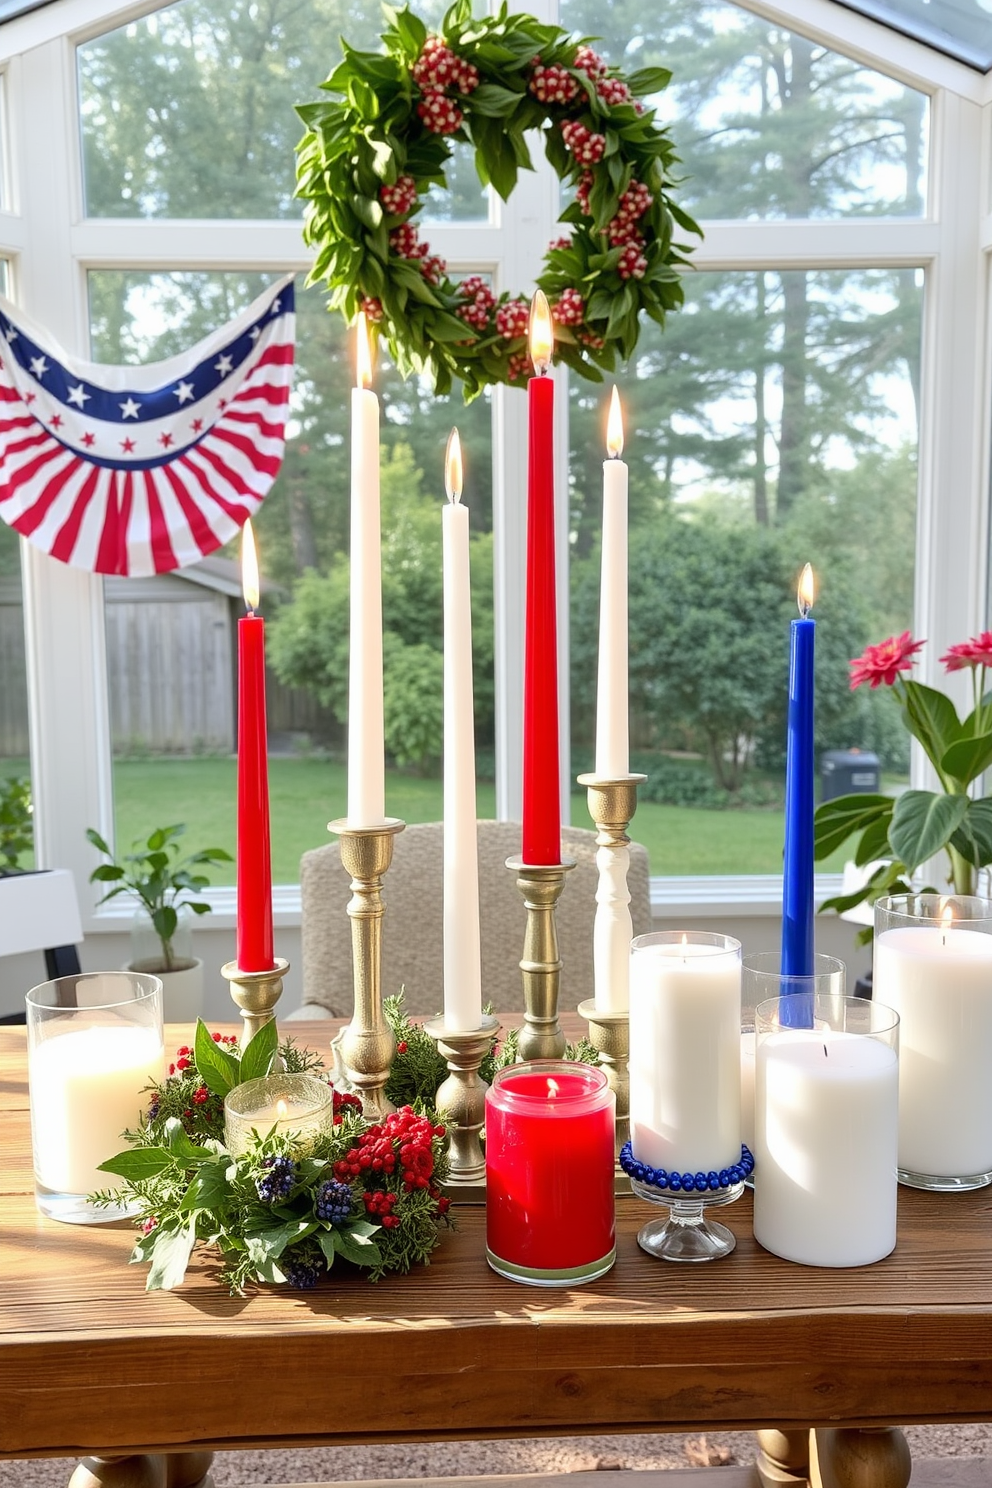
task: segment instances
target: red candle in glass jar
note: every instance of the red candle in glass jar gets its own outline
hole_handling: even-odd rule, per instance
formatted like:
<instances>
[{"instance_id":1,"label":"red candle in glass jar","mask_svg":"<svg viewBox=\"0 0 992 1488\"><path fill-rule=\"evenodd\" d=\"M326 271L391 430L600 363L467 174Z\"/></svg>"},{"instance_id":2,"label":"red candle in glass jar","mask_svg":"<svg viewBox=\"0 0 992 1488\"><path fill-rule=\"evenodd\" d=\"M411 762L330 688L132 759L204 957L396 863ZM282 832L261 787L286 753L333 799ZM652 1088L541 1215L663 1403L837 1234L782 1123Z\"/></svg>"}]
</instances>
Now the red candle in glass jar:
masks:
<instances>
[{"instance_id":1,"label":"red candle in glass jar","mask_svg":"<svg viewBox=\"0 0 992 1488\"><path fill-rule=\"evenodd\" d=\"M612 1267L615 1257L614 1163L615 1099L602 1069L576 1062L544 1061L510 1066L498 1071L486 1099L487 1260L492 1268L505 1277L537 1285L570 1286L596 1279Z\"/></svg>"}]
</instances>

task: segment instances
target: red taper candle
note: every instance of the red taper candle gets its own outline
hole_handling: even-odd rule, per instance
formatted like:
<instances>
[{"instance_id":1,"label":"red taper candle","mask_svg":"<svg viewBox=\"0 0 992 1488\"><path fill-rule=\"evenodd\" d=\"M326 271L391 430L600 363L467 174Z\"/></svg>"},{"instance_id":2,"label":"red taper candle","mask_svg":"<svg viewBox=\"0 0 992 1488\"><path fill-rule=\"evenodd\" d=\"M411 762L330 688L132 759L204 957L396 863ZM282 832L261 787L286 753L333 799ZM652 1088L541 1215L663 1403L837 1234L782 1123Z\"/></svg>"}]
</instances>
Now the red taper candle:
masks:
<instances>
[{"instance_id":1,"label":"red taper candle","mask_svg":"<svg viewBox=\"0 0 992 1488\"><path fill-rule=\"evenodd\" d=\"M539 290L532 304L529 351L537 374L528 385L529 415L528 522L523 737L523 807L522 860L527 865L559 864L561 856L556 597L554 470L554 383L548 374L553 347L553 328L547 300Z\"/></svg>"},{"instance_id":2,"label":"red taper candle","mask_svg":"<svg viewBox=\"0 0 992 1488\"><path fill-rule=\"evenodd\" d=\"M239 675L238 714L237 923L237 966L242 971L269 971L275 966L273 933L265 691L264 620L256 612L259 601L259 580L254 540L250 520L243 525L242 572L245 602L249 613L238 621L238 653Z\"/></svg>"}]
</instances>

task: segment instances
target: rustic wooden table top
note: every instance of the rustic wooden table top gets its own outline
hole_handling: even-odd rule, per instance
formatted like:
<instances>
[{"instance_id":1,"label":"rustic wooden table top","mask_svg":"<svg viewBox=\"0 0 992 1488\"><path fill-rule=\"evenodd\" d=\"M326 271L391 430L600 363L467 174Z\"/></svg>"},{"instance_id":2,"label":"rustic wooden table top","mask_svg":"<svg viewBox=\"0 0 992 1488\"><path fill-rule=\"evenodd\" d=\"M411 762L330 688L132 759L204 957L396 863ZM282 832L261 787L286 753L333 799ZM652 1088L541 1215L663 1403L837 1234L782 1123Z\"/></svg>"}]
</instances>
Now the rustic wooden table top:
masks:
<instances>
[{"instance_id":1,"label":"rustic wooden table top","mask_svg":"<svg viewBox=\"0 0 992 1488\"><path fill-rule=\"evenodd\" d=\"M636 1230L656 1212L633 1198L618 1199L618 1260L611 1274L586 1288L544 1291L499 1279L484 1261L484 1210L464 1208L427 1269L372 1285L342 1269L309 1294L267 1289L244 1299L229 1298L206 1257L196 1260L181 1290L146 1295L145 1268L126 1265L134 1234L130 1225L67 1227L41 1217L33 1202L23 1029L0 1030L0 1457L168 1449L170 1445L232 1447L314 1443L834 1424L863 1425L992 1419L992 1190L942 1197L900 1189L899 1242L893 1256L873 1267L835 1271L790 1265L761 1250L752 1238L750 1196L720 1212L739 1240L735 1254L717 1264L681 1267L652 1261L636 1246ZM315 1044L314 1025L295 1025L298 1040Z\"/></svg>"}]
</instances>

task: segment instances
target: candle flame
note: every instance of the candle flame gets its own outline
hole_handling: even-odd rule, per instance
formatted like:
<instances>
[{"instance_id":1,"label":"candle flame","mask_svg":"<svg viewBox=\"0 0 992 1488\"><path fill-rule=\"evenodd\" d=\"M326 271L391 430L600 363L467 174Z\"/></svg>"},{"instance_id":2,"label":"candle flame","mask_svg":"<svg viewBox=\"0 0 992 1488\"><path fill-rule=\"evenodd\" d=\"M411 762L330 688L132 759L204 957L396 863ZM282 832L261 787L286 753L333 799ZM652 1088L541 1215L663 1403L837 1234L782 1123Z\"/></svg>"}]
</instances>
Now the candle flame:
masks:
<instances>
[{"instance_id":1,"label":"candle flame","mask_svg":"<svg viewBox=\"0 0 992 1488\"><path fill-rule=\"evenodd\" d=\"M547 1082L548 1088L548 1094L549 1098L555 1098L559 1093L559 1086L556 1080L552 1078L548 1078Z\"/></svg>"},{"instance_id":2,"label":"candle flame","mask_svg":"<svg viewBox=\"0 0 992 1488\"><path fill-rule=\"evenodd\" d=\"M815 596L815 585L813 572L810 564L806 563L802 571L799 581L797 595L797 601L800 614L802 618L806 618L813 604Z\"/></svg>"},{"instance_id":3,"label":"candle flame","mask_svg":"<svg viewBox=\"0 0 992 1488\"><path fill-rule=\"evenodd\" d=\"M953 906L948 902L944 907L941 914L941 927L944 934L952 927L954 922L954 915Z\"/></svg>"},{"instance_id":4,"label":"candle flame","mask_svg":"<svg viewBox=\"0 0 992 1488\"><path fill-rule=\"evenodd\" d=\"M283 1120L288 1114L288 1106L285 1100L281 1099L278 1099L276 1104L277 1118L279 1120Z\"/></svg>"},{"instance_id":5,"label":"candle flame","mask_svg":"<svg viewBox=\"0 0 992 1488\"><path fill-rule=\"evenodd\" d=\"M244 599L249 612L255 613L259 605L259 579L257 555L251 520L247 519L243 525L242 548L242 580Z\"/></svg>"},{"instance_id":6,"label":"candle flame","mask_svg":"<svg viewBox=\"0 0 992 1488\"><path fill-rule=\"evenodd\" d=\"M453 427L448 437L445 460L445 488L448 499L453 503L458 503L461 497L463 482L463 461L459 433L457 427Z\"/></svg>"},{"instance_id":7,"label":"candle flame","mask_svg":"<svg viewBox=\"0 0 992 1488\"><path fill-rule=\"evenodd\" d=\"M607 428L607 448L610 458L616 459L621 456L624 446L624 432L621 406L617 387L614 385L611 396Z\"/></svg>"},{"instance_id":8,"label":"candle flame","mask_svg":"<svg viewBox=\"0 0 992 1488\"><path fill-rule=\"evenodd\" d=\"M360 311L357 318L356 335L357 385L362 388L369 388L372 378L372 353L367 318L364 311Z\"/></svg>"},{"instance_id":9,"label":"candle flame","mask_svg":"<svg viewBox=\"0 0 992 1488\"><path fill-rule=\"evenodd\" d=\"M537 289L532 301L529 334L529 348L531 360L537 372L541 375L545 375L550 365L554 344L553 324L548 301L543 291Z\"/></svg>"}]
</instances>

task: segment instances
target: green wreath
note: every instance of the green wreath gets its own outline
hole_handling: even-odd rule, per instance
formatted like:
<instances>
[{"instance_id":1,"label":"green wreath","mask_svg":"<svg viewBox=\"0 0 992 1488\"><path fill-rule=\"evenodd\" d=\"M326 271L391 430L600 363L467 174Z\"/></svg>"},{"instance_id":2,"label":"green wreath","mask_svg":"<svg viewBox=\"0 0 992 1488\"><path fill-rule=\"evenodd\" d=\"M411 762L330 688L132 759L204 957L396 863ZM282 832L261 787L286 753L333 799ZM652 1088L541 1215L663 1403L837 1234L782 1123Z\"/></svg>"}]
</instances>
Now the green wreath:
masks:
<instances>
[{"instance_id":1,"label":"green wreath","mask_svg":"<svg viewBox=\"0 0 992 1488\"><path fill-rule=\"evenodd\" d=\"M524 132L540 130L548 160L574 196L559 217L572 231L550 244L537 282L549 299L555 321L555 357L594 382L633 353L642 309L660 324L683 300L679 271L689 246L673 241L677 226L698 234L696 223L672 201L669 191L677 158L671 137L639 99L666 87L671 73L653 67L626 76L606 65L589 44L523 13L473 18L470 0L456 0L435 36L410 9L390 10L381 53L359 52L342 40L343 60L321 87L340 98L299 106L307 131L298 147L297 194L307 201L303 236L318 252L307 283L326 282L331 304L351 321L360 309L377 324L401 373L430 373L440 394L462 379L466 402L492 383L520 383L530 372L526 340L530 301L505 292L497 296L479 274L455 282L413 223L431 184L444 185L454 139L472 143L479 178L507 200L522 168L532 168Z\"/></svg>"}]
</instances>

